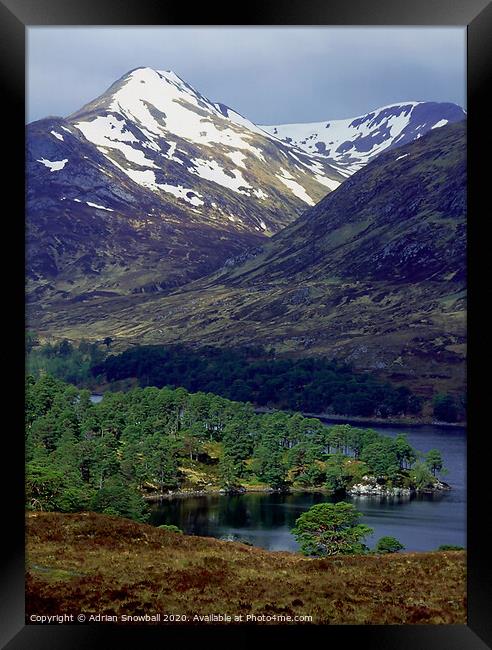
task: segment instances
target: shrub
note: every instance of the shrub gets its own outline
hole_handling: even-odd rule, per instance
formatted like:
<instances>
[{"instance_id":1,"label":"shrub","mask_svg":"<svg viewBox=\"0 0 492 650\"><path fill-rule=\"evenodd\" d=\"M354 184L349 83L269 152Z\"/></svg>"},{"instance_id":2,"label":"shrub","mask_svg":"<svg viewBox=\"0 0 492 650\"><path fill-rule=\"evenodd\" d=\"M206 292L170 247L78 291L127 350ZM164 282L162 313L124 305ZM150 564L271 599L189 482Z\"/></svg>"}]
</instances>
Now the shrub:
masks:
<instances>
[{"instance_id":1,"label":"shrub","mask_svg":"<svg viewBox=\"0 0 492 650\"><path fill-rule=\"evenodd\" d=\"M175 525L164 524L158 526L159 529L181 534L183 534L183 532L180 528Z\"/></svg>"},{"instance_id":2,"label":"shrub","mask_svg":"<svg viewBox=\"0 0 492 650\"><path fill-rule=\"evenodd\" d=\"M445 545L440 545L437 550L440 551L460 550L465 550L465 548L461 546L456 545L444 544Z\"/></svg>"},{"instance_id":3,"label":"shrub","mask_svg":"<svg viewBox=\"0 0 492 650\"><path fill-rule=\"evenodd\" d=\"M384 554L389 553L395 553L404 549L404 545L395 538L391 536L384 536L379 539L376 545L375 550L376 553Z\"/></svg>"}]
</instances>

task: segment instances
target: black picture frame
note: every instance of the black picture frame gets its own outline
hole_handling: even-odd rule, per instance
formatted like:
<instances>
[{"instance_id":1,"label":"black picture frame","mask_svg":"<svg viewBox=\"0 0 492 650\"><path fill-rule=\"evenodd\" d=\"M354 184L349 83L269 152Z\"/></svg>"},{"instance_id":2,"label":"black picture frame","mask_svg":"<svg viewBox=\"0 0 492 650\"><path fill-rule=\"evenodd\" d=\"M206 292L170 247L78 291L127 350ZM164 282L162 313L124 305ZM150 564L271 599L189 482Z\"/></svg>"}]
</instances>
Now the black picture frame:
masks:
<instances>
[{"instance_id":1,"label":"black picture frame","mask_svg":"<svg viewBox=\"0 0 492 650\"><path fill-rule=\"evenodd\" d=\"M477 314L481 304L480 282L483 272L479 250L484 240L479 231L488 216L484 210L488 193L490 164L486 157L487 125L490 109L486 101L487 83L491 78L492 6L487 0L308 0L301 1L281 0L243 3L238 14L229 13L231 4L203 3L201 7L159 0L0 0L0 74L3 90L3 142L7 141L8 160L2 195L10 199L12 207L3 211L6 247L16 252L5 271L7 311L9 315L12 302L17 303L18 327L9 326L6 348L10 395L17 396L18 410L12 426L4 428L4 442L8 435L9 450L4 452L4 516L1 591L1 643L8 649L67 649L105 647L113 648L120 643L141 643L142 634L164 643L177 633L181 644L215 642L219 639L240 646L255 637L278 644L279 634L287 634L292 642L306 642L313 633L322 634L324 644L351 647L357 643L365 648L459 650L492 647L492 586L486 525L492 502L484 484L490 464L481 447L488 431L480 430L478 414L487 398L475 376L480 367L481 344L487 341L485 323ZM39 25L187 25L197 25L405 25L466 26L468 35L468 210L470 226L468 240L468 283L470 288L471 316L468 322L469 426L468 451L468 626L376 626L250 627L151 628L78 625L25 625L24 600L24 525L23 480L24 464L22 422L24 382L23 352L24 348L24 120L25 32L27 27Z\"/></svg>"}]
</instances>

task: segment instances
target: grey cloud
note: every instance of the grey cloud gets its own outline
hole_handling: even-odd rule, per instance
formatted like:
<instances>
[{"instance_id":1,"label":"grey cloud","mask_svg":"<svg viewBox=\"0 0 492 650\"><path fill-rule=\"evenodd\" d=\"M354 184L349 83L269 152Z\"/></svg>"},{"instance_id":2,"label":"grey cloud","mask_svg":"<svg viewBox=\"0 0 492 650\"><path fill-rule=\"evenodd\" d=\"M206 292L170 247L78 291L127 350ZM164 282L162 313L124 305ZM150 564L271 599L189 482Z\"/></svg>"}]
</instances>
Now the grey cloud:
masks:
<instances>
[{"instance_id":1,"label":"grey cloud","mask_svg":"<svg viewBox=\"0 0 492 650\"><path fill-rule=\"evenodd\" d=\"M358 115L378 106L408 99L454 102L465 105L465 28L202 28L95 28L35 27L28 30L28 121L50 114L67 115L106 90L113 81L131 69L142 65L173 70L209 98L229 105L259 124L313 121Z\"/></svg>"}]
</instances>

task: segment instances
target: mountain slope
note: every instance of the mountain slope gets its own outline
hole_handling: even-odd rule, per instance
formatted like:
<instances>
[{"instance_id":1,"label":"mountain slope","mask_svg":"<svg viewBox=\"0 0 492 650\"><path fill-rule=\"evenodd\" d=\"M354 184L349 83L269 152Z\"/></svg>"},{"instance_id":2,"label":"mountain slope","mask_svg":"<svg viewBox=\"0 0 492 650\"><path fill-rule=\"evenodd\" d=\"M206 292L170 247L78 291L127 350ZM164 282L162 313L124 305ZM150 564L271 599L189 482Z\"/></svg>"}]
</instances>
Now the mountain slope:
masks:
<instances>
[{"instance_id":1,"label":"mountain slope","mask_svg":"<svg viewBox=\"0 0 492 650\"><path fill-rule=\"evenodd\" d=\"M360 169L377 155L384 151L406 144L421 137L430 130L465 119L466 115L462 108L452 103L422 102L413 101L385 106L358 117L314 123L300 124L289 124L261 127L283 141L294 145L329 162L343 173L348 175Z\"/></svg>"},{"instance_id":2,"label":"mountain slope","mask_svg":"<svg viewBox=\"0 0 492 650\"><path fill-rule=\"evenodd\" d=\"M102 298L84 306L35 315L44 331L76 339L83 335L101 338L109 334L119 337L121 344L136 343L179 342L230 346L253 342L274 346L280 355L325 354L352 362L356 368L373 370L394 381L405 383L429 397L435 389L462 391L465 383L466 301L465 264L466 174L465 124L453 124L433 131L412 143L380 155L294 223L262 246L262 251L239 264L230 263L226 268L166 297L150 296L138 300L118 301Z\"/></svg>"},{"instance_id":3,"label":"mountain slope","mask_svg":"<svg viewBox=\"0 0 492 650\"><path fill-rule=\"evenodd\" d=\"M248 284L258 277L264 282L287 279L349 278L357 280L387 280L412 283L428 280L464 282L466 249L465 217L466 213L466 158L465 125L456 124L432 133L406 146L382 154L372 163L347 180L339 190L326 197L264 246L264 252L249 263L223 276L232 284Z\"/></svg>"},{"instance_id":4,"label":"mountain slope","mask_svg":"<svg viewBox=\"0 0 492 650\"><path fill-rule=\"evenodd\" d=\"M28 232L28 264L29 290L32 298L83 297L99 292L122 294L167 289L202 275L222 265L227 258L234 256L285 226L344 180L329 164L272 137L231 109L208 100L173 73L139 67L123 77L98 98L67 118L49 118L30 124L27 132Z\"/></svg>"}]
</instances>

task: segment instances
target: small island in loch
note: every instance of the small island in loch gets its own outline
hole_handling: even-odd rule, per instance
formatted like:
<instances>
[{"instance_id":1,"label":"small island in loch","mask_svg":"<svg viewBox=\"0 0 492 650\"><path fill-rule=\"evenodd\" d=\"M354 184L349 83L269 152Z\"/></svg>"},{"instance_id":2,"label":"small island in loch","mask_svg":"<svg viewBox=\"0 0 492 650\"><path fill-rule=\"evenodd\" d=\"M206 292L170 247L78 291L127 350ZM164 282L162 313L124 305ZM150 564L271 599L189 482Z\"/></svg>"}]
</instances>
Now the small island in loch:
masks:
<instances>
[{"instance_id":1,"label":"small island in loch","mask_svg":"<svg viewBox=\"0 0 492 650\"><path fill-rule=\"evenodd\" d=\"M392 438L372 430L343 425L326 426L320 420L282 412L256 414L252 404L236 402L210 393L190 393L182 388L136 388L123 393L107 393L99 403L92 403L90 393L46 375L36 380L28 376L26 392L27 402L27 506L32 509L55 508L62 511L93 510L126 516L143 512L143 499L160 499L167 495L221 491L229 493L264 490L323 489L335 494L399 495L450 489L436 475L444 470L440 452L434 448L425 455L419 454L402 435Z\"/></svg>"}]
</instances>

